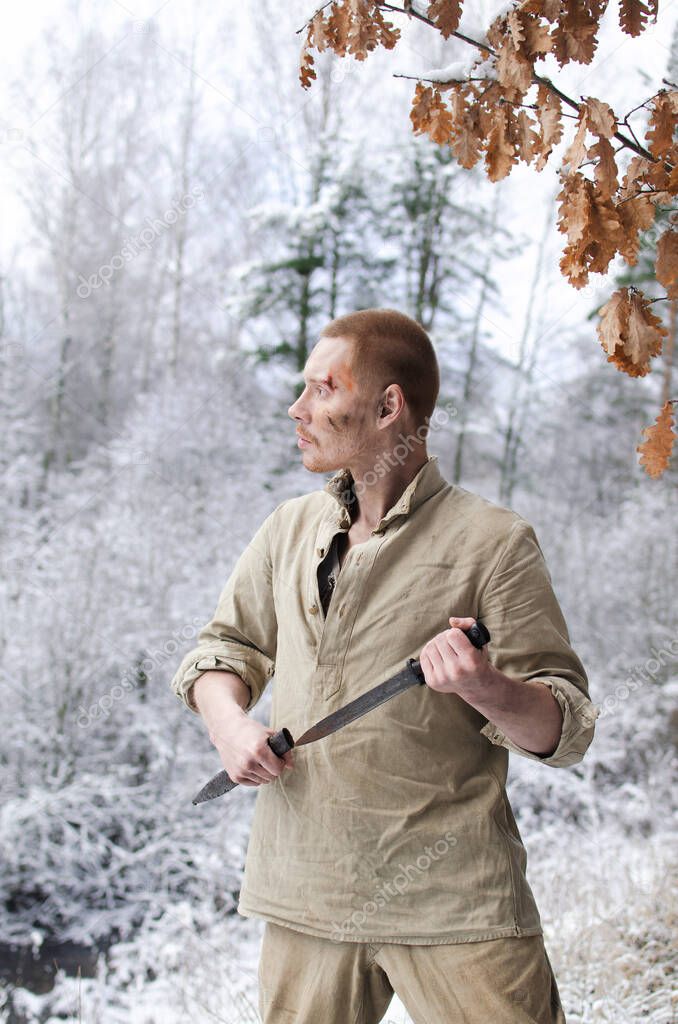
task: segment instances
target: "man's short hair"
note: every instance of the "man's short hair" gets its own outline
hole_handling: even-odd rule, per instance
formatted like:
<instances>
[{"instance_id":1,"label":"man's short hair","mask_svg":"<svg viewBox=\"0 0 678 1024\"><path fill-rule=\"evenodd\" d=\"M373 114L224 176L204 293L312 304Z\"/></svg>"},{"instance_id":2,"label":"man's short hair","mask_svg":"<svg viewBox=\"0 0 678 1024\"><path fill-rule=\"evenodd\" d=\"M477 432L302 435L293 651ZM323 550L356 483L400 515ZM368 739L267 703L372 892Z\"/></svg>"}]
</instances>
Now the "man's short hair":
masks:
<instances>
[{"instance_id":1,"label":"man's short hair","mask_svg":"<svg viewBox=\"0 0 678 1024\"><path fill-rule=\"evenodd\" d=\"M395 383L401 387L413 420L413 429L428 423L436 404L440 383L439 369L434 347L427 333L419 323L406 315L391 309L366 309L339 317L331 321L321 332L321 337L344 338L352 342L353 348L351 366L354 376L365 393L379 396L388 385Z\"/></svg>"}]
</instances>

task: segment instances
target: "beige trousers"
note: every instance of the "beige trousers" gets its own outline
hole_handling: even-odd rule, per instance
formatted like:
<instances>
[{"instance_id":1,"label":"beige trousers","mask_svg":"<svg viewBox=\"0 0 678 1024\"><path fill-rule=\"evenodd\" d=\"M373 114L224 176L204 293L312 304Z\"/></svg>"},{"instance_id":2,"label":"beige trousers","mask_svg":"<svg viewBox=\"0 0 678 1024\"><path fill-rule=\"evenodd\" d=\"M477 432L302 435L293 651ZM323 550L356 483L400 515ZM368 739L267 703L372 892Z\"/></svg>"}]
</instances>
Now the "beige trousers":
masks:
<instances>
[{"instance_id":1,"label":"beige trousers","mask_svg":"<svg viewBox=\"0 0 678 1024\"><path fill-rule=\"evenodd\" d=\"M432 945L368 944L318 938L266 921L259 966L259 1010L263 1024L376 1024L383 1020L395 990L415 1024L566 1024L556 982L541 936L513 937L457 944Z\"/></svg>"}]
</instances>

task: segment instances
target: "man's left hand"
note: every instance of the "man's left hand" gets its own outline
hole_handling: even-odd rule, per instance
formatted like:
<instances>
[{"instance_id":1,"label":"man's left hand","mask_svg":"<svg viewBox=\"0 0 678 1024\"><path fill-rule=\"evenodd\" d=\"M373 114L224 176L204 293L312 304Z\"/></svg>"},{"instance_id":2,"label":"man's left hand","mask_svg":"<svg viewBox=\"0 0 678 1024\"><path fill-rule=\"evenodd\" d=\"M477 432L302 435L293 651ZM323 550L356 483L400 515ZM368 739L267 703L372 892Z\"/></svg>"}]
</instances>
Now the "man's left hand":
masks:
<instances>
[{"instance_id":1,"label":"man's left hand","mask_svg":"<svg viewBox=\"0 0 678 1024\"><path fill-rule=\"evenodd\" d=\"M438 692L455 693L463 697L472 694L476 695L492 686L494 669L489 660L485 645L479 650L472 644L463 631L470 628L476 620L471 617L449 617L450 628L434 636L422 649L419 659L427 685Z\"/></svg>"}]
</instances>

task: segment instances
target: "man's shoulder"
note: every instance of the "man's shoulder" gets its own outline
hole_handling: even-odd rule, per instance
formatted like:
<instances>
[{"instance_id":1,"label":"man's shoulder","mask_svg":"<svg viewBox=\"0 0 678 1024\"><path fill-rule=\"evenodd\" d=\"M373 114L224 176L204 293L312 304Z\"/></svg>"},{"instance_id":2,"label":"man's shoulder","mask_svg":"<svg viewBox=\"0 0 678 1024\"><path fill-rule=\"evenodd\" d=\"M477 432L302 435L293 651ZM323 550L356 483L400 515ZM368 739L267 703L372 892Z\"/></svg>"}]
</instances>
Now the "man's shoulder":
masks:
<instances>
[{"instance_id":1,"label":"man's shoulder","mask_svg":"<svg viewBox=\"0 0 678 1024\"><path fill-rule=\"evenodd\" d=\"M440 493L442 508L445 514L449 514L451 521L459 521L470 529L476 529L482 533L490 532L496 536L508 537L520 523L530 528L528 521L518 513L510 508L492 501L477 493L455 484L451 484Z\"/></svg>"},{"instance_id":2,"label":"man's shoulder","mask_svg":"<svg viewBox=\"0 0 678 1024\"><path fill-rule=\"evenodd\" d=\"M511 558L514 548L534 539L532 526L524 517L514 510L457 485L452 485L440 493L440 503L431 522L421 525L427 527L431 538L429 546L434 545L441 563L460 566L466 564L473 566L479 582L486 581L506 557Z\"/></svg>"}]
</instances>

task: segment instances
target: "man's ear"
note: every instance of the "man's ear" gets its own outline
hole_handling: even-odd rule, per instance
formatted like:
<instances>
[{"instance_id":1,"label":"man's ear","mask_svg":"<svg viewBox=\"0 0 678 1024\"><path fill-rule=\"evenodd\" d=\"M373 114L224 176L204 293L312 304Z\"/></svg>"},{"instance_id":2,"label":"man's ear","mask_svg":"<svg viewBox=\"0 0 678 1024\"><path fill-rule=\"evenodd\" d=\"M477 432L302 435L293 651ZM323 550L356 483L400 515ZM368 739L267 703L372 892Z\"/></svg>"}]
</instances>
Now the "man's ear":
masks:
<instances>
[{"instance_id":1,"label":"man's ear","mask_svg":"<svg viewBox=\"0 0 678 1024\"><path fill-rule=\"evenodd\" d=\"M382 418L392 413L397 405L396 396L396 392L395 392L389 388L385 392L379 402L379 417Z\"/></svg>"}]
</instances>

